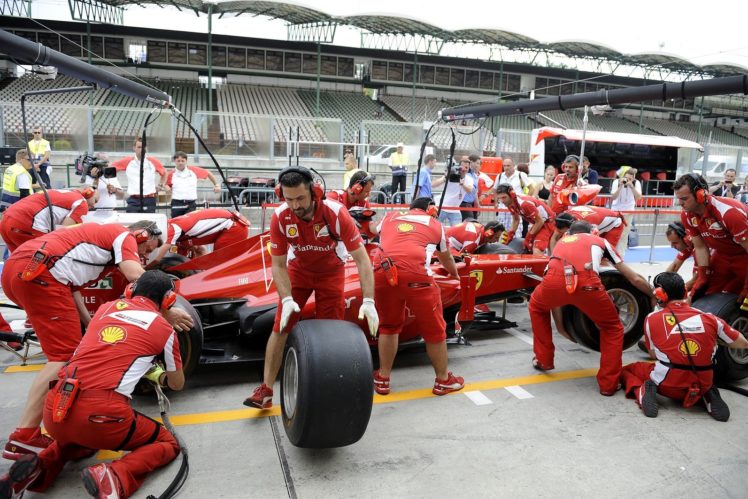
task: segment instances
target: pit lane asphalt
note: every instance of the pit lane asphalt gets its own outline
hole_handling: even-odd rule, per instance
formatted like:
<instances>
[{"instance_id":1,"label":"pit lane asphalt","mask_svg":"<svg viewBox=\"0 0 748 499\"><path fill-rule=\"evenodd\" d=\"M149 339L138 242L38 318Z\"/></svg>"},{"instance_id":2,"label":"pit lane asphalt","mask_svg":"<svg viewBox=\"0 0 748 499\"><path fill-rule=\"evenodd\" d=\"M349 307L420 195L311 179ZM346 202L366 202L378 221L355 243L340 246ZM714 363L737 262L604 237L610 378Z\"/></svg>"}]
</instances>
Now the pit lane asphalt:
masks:
<instances>
[{"instance_id":1,"label":"pit lane asphalt","mask_svg":"<svg viewBox=\"0 0 748 499\"><path fill-rule=\"evenodd\" d=\"M466 391L437 398L429 393L434 374L422 347L399 352L392 378L392 395L376 398L368 430L360 442L342 449L312 450L294 448L286 438L277 408L263 412L245 408L240 403L260 380L260 366L203 368L191 377L184 392L170 394L172 406L171 416L189 449L191 473L180 497L538 497L745 497L748 481L748 399L731 391L721 391L733 414L727 423L714 422L700 406L686 410L661 397L658 418L645 418L635 403L620 392L613 397L599 396L594 375L600 357L556 335L556 370L546 376L532 369L531 330L525 304L508 305L507 317L519 323L517 329L469 334L470 346L450 346L450 369L466 378ZM0 436L8 435L20 414L35 372L5 372L7 366L17 364L10 353L0 353ZM112 453L99 453L95 459L69 464L47 496L27 493L26 497L77 498L87 496L78 475L85 465L112 458ZM172 479L178 467L177 461L148 478L135 498L160 493ZM155 398L135 397L135 408L154 417L159 414ZM633 264L643 276L653 276L667 265ZM645 359L635 346L624 353L624 363ZM0 460L0 472L5 473L10 462ZM748 389L746 379L738 385ZM277 384L275 403L279 404Z\"/></svg>"}]
</instances>

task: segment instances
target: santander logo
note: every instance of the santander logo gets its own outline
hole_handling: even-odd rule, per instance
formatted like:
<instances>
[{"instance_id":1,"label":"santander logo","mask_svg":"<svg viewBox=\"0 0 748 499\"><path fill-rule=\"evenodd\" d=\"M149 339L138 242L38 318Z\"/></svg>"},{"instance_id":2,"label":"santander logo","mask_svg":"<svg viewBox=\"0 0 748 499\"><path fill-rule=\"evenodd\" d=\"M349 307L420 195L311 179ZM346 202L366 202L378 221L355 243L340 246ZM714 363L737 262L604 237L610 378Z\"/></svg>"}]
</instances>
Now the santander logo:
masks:
<instances>
[{"instance_id":1,"label":"santander logo","mask_svg":"<svg viewBox=\"0 0 748 499\"><path fill-rule=\"evenodd\" d=\"M498 267L496 271L496 274L512 273L524 273L531 272L532 268L528 266L523 266L525 267L512 267L506 268Z\"/></svg>"}]
</instances>

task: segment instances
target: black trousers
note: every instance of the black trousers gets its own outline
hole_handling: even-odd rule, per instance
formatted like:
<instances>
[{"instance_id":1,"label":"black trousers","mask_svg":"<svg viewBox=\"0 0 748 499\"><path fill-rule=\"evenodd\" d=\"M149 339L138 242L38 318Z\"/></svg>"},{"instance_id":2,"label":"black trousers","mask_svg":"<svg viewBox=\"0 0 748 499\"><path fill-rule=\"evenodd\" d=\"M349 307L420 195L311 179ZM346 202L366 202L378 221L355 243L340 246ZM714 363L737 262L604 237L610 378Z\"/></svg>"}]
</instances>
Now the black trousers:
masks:
<instances>
[{"instance_id":1,"label":"black trousers","mask_svg":"<svg viewBox=\"0 0 748 499\"><path fill-rule=\"evenodd\" d=\"M156 197L147 197L142 199L143 203L143 207L141 210L141 198L133 196L127 198L126 204L127 202L126 213L156 213Z\"/></svg>"},{"instance_id":2,"label":"black trousers","mask_svg":"<svg viewBox=\"0 0 748 499\"><path fill-rule=\"evenodd\" d=\"M477 219L477 212L475 211L463 210L459 213L461 213L461 217L463 221L468 218L473 218ZM475 203L469 202L462 202L459 207L473 207Z\"/></svg>"},{"instance_id":3,"label":"black trousers","mask_svg":"<svg viewBox=\"0 0 748 499\"><path fill-rule=\"evenodd\" d=\"M196 200L179 200L171 199L171 217L174 218L188 213L196 210Z\"/></svg>"},{"instance_id":4,"label":"black trousers","mask_svg":"<svg viewBox=\"0 0 748 499\"><path fill-rule=\"evenodd\" d=\"M392 191L391 191L393 195L397 192L402 192L406 191L406 183L407 175L400 175L398 176L392 176ZM398 196L398 200L393 196L392 200L393 203L398 203L396 202L404 203L405 200L400 198L403 196Z\"/></svg>"}]
</instances>

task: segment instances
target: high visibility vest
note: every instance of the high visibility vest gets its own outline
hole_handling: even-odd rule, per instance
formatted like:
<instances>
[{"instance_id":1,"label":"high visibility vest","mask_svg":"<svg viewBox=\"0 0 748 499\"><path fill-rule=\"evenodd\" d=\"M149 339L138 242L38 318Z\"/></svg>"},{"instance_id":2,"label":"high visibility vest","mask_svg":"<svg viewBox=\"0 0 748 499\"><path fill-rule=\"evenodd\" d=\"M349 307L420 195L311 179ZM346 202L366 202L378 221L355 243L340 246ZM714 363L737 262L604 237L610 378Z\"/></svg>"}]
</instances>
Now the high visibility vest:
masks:
<instances>
[{"instance_id":1,"label":"high visibility vest","mask_svg":"<svg viewBox=\"0 0 748 499\"><path fill-rule=\"evenodd\" d=\"M49 142L44 139L37 140L39 141L34 140L30 141L28 145L29 148L34 160L40 160L45 154L49 148ZM48 164L48 161L44 163L44 164Z\"/></svg>"},{"instance_id":2,"label":"high visibility vest","mask_svg":"<svg viewBox=\"0 0 748 499\"><path fill-rule=\"evenodd\" d=\"M29 178L29 184L33 184L33 180L31 176L24 166L19 163L15 163L6 169L3 175L2 190L2 196L0 199L0 212L20 199L20 191L17 186L17 178L21 175L27 175Z\"/></svg>"},{"instance_id":3,"label":"high visibility vest","mask_svg":"<svg viewBox=\"0 0 748 499\"><path fill-rule=\"evenodd\" d=\"M401 176L406 175L407 171L407 167L409 163L409 159L406 153L401 153L393 152L391 155L391 170L393 176Z\"/></svg>"}]
</instances>

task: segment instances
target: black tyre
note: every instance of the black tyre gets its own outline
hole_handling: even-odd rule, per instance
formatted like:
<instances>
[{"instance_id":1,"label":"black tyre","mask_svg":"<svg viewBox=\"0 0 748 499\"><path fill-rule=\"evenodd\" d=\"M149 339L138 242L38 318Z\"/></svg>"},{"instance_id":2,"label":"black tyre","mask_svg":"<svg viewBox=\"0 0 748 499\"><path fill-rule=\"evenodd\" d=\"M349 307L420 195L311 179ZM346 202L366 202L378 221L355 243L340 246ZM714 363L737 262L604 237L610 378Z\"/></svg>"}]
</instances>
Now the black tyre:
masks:
<instances>
[{"instance_id":1,"label":"black tyre","mask_svg":"<svg viewBox=\"0 0 748 499\"><path fill-rule=\"evenodd\" d=\"M507 245L502 244L498 243L491 243L480 246L476 252L476 254L515 254L518 252L516 250Z\"/></svg>"},{"instance_id":2,"label":"black tyre","mask_svg":"<svg viewBox=\"0 0 748 499\"><path fill-rule=\"evenodd\" d=\"M602 282L617 308L624 327L624 350L636 344L643 335L644 320L652 310L651 302L647 296L636 288L617 271L604 271L600 276ZM596 351L600 351L599 331L595 324L576 307L568 305L563 307L563 318L564 326L577 343Z\"/></svg>"},{"instance_id":3,"label":"black tyre","mask_svg":"<svg viewBox=\"0 0 748 499\"><path fill-rule=\"evenodd\" d=\"M185 256L177 254L166 254L157 265L157 269L161 270L168 274L181 278L186 277L195 273L194 271L172 271L169 269L190 260Z\"/></svg>"},{"instance_id":4,"label":"black tyre","mask_svg":"<svg viewBox=\"0 0 748 499\"><path fill-rule=\"evenodd\" d=\"M357 325L346 321L326 320L308 320L299 322L290 333L284 357L281 382L281 402L283 423L287 436L293 445L305 448L329 448L345 446L357 442L363 435L368 425L373 405L373 365L369 346L364 333Z\"/></svg>"},{"instance_id":5,"label":"black tyre","mask_svg":"<svg viewBox=\"0 0 748 499\"><path fill-rule=\"evenodd\" d=\"M691 305L701 311L711 313L721 318L734 328L741 332L744 336L748 336L748 317L741 313L737 301L737 294L719 293L700 298ZM743 379L748 377L748 349L733 349L720 345L717 350L714 361L714 373L716 381L730 381Z\"/></svg>"},{"instance_id":6,"label":"black tyre","mask_svg":"<svg viewBox=\"0 0 748 499\"><path fill-rule=\"evenodd\" d=\"M177 301L174 307L184 310L190 315L194 324L188 332L178 332L178 341L179 341L184 373L187 376L192 373L199 363L203 346L203 331L200 316L193 306L182 296L178 296Z\"/></svg>"}]
</instances>

